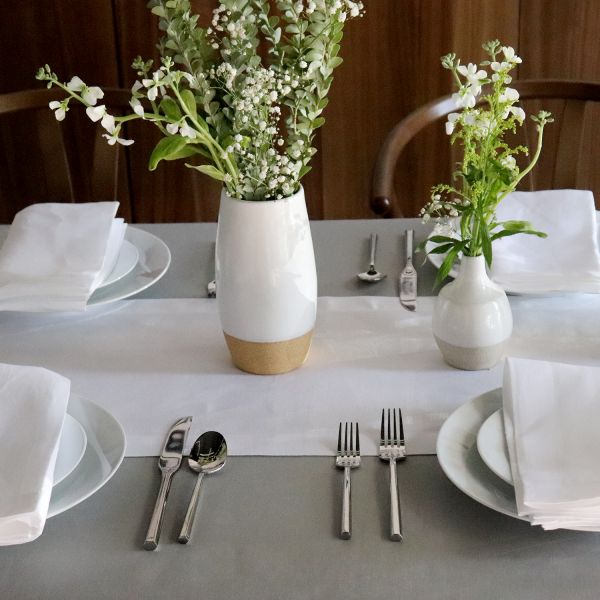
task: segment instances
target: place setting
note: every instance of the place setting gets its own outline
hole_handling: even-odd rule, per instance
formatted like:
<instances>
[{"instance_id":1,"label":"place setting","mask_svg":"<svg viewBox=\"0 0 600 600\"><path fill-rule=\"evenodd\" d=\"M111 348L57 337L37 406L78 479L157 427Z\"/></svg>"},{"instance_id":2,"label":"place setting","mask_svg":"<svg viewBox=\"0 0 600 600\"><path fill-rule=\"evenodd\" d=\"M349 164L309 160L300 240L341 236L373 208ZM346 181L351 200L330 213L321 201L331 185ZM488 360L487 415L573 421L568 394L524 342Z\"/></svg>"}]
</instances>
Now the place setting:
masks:
<instances>
[{"instance_id":1,"label":"place setting","mask_svg":"<svg viewBox=\"0 0 600 600\"><path fill-rule=\"evenodd\" d=\"M0 311L36 312L82 311L87 308L121 300L136 294L156 283L168 269L171 259L170 251L165 243L154 235L125 223L123 219L115 217L119 204L114 201L76 204L43 203L28 206L16 215L0 251Z\"/></svg>"},{"instance_id":2,"label":"place setting","mask_svg":"<svg viewBox=\"0 0 600 600\"><path fill-rule=\"evenodd\" d=\"M0 422L0 437L3 447L0 460L4 491L0 499L0 545L19 544L32 541L42 534L46 520L64 512L90 497L109 481L119 467L125 455L126 445L125 433L117 420L97 404L71 393L69 379L43 368L0 364L0 374L3 383L0 398L3 408L3 418Z\"/></svg>"}]
</instances>

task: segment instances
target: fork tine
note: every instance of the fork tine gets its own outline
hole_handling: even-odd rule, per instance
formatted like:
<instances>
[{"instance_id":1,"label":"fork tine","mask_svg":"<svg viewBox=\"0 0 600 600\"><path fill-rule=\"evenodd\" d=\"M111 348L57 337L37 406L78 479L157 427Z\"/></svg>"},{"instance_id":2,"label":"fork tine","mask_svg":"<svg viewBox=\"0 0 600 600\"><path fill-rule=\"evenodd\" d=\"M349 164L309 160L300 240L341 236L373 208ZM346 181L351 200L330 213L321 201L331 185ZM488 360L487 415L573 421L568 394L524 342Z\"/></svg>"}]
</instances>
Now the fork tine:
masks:
<instances>
[{"instance_id":1,"label":"fork tine","mask_svg":"<svg viewBox=\"0 0 600 600\"><path fill-rule=\"evenodd\" d=\"M339 428L338 437L337 454L340 455L341 455L342 445L342 424L340 421Z\"/></svg>"},{"instance_id":2,"label":"fork tine","mask_svg":"<svg viewBox=\"0 0 600 600\"><path fill-rule=\"evenodd\" d=\"M350 446L349 450L351 455L355 454L354 453L353 433L353 425L354 424L350 423Z\"/></svg>"},{"instance_id":3,"label":"fork tine","mask_svg":"<svg viewBox=\"0 0 600 600\"><path fill-rule=\"evenodd\" d=\"M348 422L346 422L345 425L345 429L344 448L344 454L348 455L347 454L348 446Z\"/></svg>"},{"instance_id":4,"label":"fork tine","mask_svg":"<svg viewBox=\"0 0 600 600\"><path fill-rule=\"evenodd\" d=\"M357 421L356 423L356 455L359 456L360 456L360 451L359 432L359 425Z\"/></svg>"},{"instance_id":5,"label":"fork tine","mask_svg":"<svg viewBox=\"0 0 600 600\"><path fill-rule=\"evenodd\" d=\"M380 441L380 445L385 445L385 409L382 409L381 420Z\"/></svg>"},{"instance_id":6,"label":"fork tine","mask_svg":"<svg viewBox=\"0 0 600 600\"><path fill-rule=\"evenodd\" d=\"M396 409L393 409L393 433L394 435L393 440L393 444L396 445L398 444L397 430Z\"/></svg>"},{"instance_id":7,"label":"fork tine","mask_svg":"<svg viewBox=\"0 0 600 600\"><path fill-rule=\"evenodd\" d=\"M400 431L400 444L404 446L405 441L404 440L404 434L403 425L402 414L401 409L398 409L399 413Z\"/></svg>"},{"instance_id":8,"label":"fork tine","mask_svg":"<svg viewBox=\"0 0 600 600\"><path fill-rule=\"evenodd\" d=\"M390 445L391 443L391 415L390 410L388 407L387 422L387 440L386 445Z\"/></svg>"}]
</instances>

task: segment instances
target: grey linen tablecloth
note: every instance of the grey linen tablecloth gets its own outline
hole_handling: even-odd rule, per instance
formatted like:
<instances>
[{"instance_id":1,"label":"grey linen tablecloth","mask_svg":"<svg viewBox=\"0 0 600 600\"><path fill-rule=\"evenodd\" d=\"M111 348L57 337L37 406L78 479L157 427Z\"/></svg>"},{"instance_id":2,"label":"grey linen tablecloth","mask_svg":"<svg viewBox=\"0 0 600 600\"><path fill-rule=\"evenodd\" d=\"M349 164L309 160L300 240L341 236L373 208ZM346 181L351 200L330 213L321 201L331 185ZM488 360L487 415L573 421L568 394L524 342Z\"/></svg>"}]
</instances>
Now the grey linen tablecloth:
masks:
<instances>
[{"instance_id":1,"label":"grey linen tablecloth","mask_svg":"<svg viewBox=\"0 0 600 600\"><path fill-rule=\"evenodd\" d=\"M160 479L155 458L127 458L113 479L94 496L72 509L48 521L44 534L32 544L0 548L0 599L32 599L91 600L160 597L217 599L363 599L393 598L479 600L487 599L597 599L600 580L597 564L600 553L600 536L566 531L547 532L485 508L461 493L446 479L433 456L412 456L398 468L405 536L404 544L388 542L388 472L376 457L367 457L353 476L353 539L347 542L337 539L342 480L330 457L237 457L232 457L223 472L206 479L194 536L188 547L177 544L176 538L195 477L185 468L175 477L158 552L144 552L141 547ZM416 220L313 222L321 295L396 295L396 279L402 265L401 234L407 226L415 228L418 242L427 231ZM148 298L204 296L206 282L213 278L215 224L170 224L141 226L161 237L173 251L173 265L163 280L139 296ZM374 287L360 285L354 278L368 261L368 235L373 230L380 235L378 269L388 273L388 279ZM430 295L434 269L420 265L419 294ZM588 351L600 353L596 345Z\"/></svg>"}]
</instances>

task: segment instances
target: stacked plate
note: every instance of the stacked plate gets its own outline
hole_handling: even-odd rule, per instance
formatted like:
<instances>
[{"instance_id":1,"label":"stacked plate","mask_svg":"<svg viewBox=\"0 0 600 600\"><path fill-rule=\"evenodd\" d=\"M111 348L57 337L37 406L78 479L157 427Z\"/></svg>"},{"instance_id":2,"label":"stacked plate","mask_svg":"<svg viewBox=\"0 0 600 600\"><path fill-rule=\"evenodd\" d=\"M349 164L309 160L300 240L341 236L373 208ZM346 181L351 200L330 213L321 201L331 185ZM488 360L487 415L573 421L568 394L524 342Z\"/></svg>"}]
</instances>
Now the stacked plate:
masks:
<instances>
[{"instance_id":1,"label":"stacked plate","mask_svg":"<svg viewBox=\"0 0 600 600\"><path fill-rule=\"evenodd\" d=\"M154 284L162 277L169 267L171 259L170 251L164 242L155 236L143 230L128 226L118 259L113 270L101 286L97 288L88 301L88 306L98 305L116 301L129 297L140 292Z\"/></svg>"},{"instance_id":2,"label":"stacked plate","mask_svg":"<svg viewBox=\"0 0 600 600\"><path fill-rule=\"evenodd\" d=\"M437 445L437 454L440 465L447 476L460 490L482 504L507 515L518 518L516 503L504 433L502 414L502 389L496 389L473 399L458 408L444 423L438 436Z\"/></svg>"},{"instance_id":3,"label":"stacked plate","mask_svg":"<svg viewBox=\"0 0 600 600\"><path fill-rule=\"evenodd\" d=\"M54 475L54 484L49 509L48 518L65 511L86 499L103 486L113 475L121 463L125 452L126 444L124 431L116 419L102 408L91 402L72 395L70 399L61 435Z\"/></svg>"}]
</instances>

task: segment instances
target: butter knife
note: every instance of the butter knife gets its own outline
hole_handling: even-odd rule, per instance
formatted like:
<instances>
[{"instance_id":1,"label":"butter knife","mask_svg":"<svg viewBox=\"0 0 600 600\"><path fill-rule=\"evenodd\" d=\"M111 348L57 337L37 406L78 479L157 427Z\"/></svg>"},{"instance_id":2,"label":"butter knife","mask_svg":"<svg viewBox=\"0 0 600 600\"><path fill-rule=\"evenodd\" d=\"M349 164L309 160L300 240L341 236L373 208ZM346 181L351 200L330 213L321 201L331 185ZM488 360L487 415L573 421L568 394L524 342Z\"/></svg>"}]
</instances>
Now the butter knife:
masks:
<instances>
[{"instance_id":1,"label":"butter knife","mask_svg":"<svg viewBox=\"0 0 600 600\"><path fill-rule=\"evenodd\" d=\"M192 417L188 416L177 421L171 428L166 438L158 463L159 468L162 474L161 483L143 548L147 550L155 550L158 546L164 511L171 484L172 478L181 465L185 442L192 422Z\"/></svg>"},{"instance_id":2,"label":"butter knife","mask_svg":"<svg viewBox=\"0 0 600 600\"><path fill-rule=\"evenodd\" d=\"M412 263L413 253L413 230L409 229L405 231L406 251L406 264L400 275L399 282L399 293L400 301L403 307L410 311L416 311L417 291L417 273Z\"/></svg>"}]
</instances>

